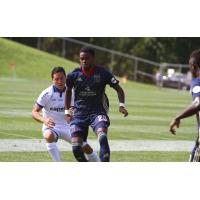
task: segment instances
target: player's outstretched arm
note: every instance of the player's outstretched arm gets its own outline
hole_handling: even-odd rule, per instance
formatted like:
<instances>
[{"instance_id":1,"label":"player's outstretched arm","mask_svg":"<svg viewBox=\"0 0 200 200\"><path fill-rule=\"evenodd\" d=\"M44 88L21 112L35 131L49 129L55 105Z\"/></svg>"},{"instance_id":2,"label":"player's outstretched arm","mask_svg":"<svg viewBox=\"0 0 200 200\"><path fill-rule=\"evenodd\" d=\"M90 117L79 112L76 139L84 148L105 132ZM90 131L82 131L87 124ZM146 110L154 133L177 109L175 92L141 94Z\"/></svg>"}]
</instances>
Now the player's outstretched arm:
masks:
<instances>
[{"instance_id":1,"label":"player's outstretched arm","mask_svg":"<svg viewBox=\"0 0 200 200\"><path fill-rule=\"evenodd\" d=\"M200 107L200 97L196 97L194 101L193 101L191 105L190 105L184 110L173 119L170 124L170 132L173 134L175 134L176 131L175 128L179 128L181 119L189 117L195 114L197 114L198 111L199 113Z\"/></svg>"},{"instance_id":2,"label":"player's outstretched arm","mask_svg":"<svg viewBox=\"0 0 200 200\"><path fill-rule=\"evenodd\" d=\"M125 95L123 90L120 85L117 85L115 88L116 92L117 91L119 102L119 113L120 111L123 115L124 113L124 117L128 116L128 112L125 108Z\"/></svg>"},{"instance_id":3,"label":"player's outstretched arm","mask_svg":"<svg viewBox=\"0 0 200 200\"><path fill-rule=\"evenodd\" d=\"M71 109L70 111L71 104L72 90L72 88L68 87L66 89L65 104L65 118L68 123L71 121L72 113Z\"/></svg>"}]
</instances>

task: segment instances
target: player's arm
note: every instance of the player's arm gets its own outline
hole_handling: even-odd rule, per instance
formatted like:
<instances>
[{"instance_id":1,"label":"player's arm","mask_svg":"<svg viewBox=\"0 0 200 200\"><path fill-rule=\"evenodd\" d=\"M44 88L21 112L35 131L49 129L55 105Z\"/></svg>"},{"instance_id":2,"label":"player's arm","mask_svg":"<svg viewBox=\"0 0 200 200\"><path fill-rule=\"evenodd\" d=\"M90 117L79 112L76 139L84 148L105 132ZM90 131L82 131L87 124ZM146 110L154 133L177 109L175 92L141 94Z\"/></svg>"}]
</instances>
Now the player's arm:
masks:
<instances>
[{"instance_id":1,"label":"player's arm","mask_svg":"<svg viewBox=\"0 0 200 200\"><path fill-rule=\"evenodd\" d=\"M119 84L117 84L114 88L117 92L119 103L119 112L123 113L125 118L127 115L128 117L128 112L125 108L125 95L123 90Z\"/></svg>"},{"instance_id":2,"label":"player's arm","mask_svg":"<svg viewBox=\"0 0 200 200\"><path fill-rule=\"evenodd\" d=\"M56 125L55 124L52 118L45 118L41 116L40 111L43 109L36 104L33 108L32 111L32 118L41 123L44 123L47 127L52 128Z\"/></svg>"},{"instance_id":3,"label":"player's arm","mask_svg":"<svg viewBox=\"0 0 200 200\"><path fill-rule=\"evenodd\" d=\"M71 87L67 87L66 89L65 104L65 118L68 123L70 122L72 116L72 112L70 108L71 106L72 91L72 88Z\"/></svg>"},{"instance_id":4,"label":"player's arm","mask_svg":"<svg viewBox=\"0 0 200 200\"><path fill-rule=\"evenodd\" d=\"M176 126L178 129L180 125L180 121L185 118L189 117L195 114L197 114L198 111L199 113L200 107L200 97L196 97L192 103L191 105L190 105L186 108L171 121L170 126L170 132L173 134L175 134L176 130L175 131Z\"/></svg>"}]
</instances>

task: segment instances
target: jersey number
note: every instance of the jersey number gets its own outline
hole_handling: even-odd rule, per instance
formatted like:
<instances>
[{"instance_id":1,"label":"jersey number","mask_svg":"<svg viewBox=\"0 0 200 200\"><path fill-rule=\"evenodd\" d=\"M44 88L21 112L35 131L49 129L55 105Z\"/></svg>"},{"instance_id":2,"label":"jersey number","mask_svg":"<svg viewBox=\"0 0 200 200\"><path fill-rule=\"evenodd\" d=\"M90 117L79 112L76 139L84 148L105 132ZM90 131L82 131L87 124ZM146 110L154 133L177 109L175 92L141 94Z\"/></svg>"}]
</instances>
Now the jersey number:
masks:
<instances>
[{"instance_id":1,"label":"jersey number","mask_svg":"<svg viewBox=\"0 0 200 200\"><path fill-rule=\"evenodd\" d=\"M105 115L99 115L98 117L98 121L107 121L107 119Z\"/></svg>"}]
</instances>

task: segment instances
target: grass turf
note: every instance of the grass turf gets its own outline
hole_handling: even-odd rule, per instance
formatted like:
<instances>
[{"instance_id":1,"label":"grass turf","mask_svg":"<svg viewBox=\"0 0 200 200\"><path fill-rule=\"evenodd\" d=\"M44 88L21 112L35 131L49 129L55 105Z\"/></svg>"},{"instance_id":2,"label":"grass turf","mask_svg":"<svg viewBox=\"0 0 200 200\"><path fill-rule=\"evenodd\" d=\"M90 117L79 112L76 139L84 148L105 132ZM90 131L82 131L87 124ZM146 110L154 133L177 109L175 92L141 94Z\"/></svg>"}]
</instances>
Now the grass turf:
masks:
<instances>
[{"instance_id":1,"label":"grass turf","mask_svg":"<svg viewBox=\"0 0 200 200\"><path fill-rule=\"evenodd\" d=\"M58 65L64 66L67 72L79 64L55 56L2 38L0 38L0 76L0 139L3 138L13 139L18 138L42 138L41 133L41 124L34 121L31 117L31 111L36 99L42 90L51 84L50 77L50 72L53 66ZM129 112L129 116L125 119L118 111L118 102L116 92L108 87L106 91L110 100L110 115L111 124L108 135L109 139L150 140L192 140L196 137L195 128L195 118L193 117L183 120L176 136L169 134L169 123L176 113L183 109L191 100L189 93L185 91L180 91L169 89L159 89L153 86L149 85L131 82L127 82L126 84L122 84L126 95L126 106ZM152 160L157 161L161 159L179 161L179 159L187 160L186 153L175 153L171 152L167 153L149 152L138 152L138 156L136 156L137 152L113 152L113 161L124 161L124 157L128 156L126 161L135 161L134 159L138 157L138 160L148 161ZM49 157L47 153L38 153L26 152L16 153L7 152L5 153L1 152L0 157L1 161L15 161L15 156L20 155L22 161L31 161L37 160L37 155L41 155L38 161L48 161ZM15 71L7 67L11 63L15 63L16 66ZM94 138L94 134L90 131L89 138ZM175 155L172 159L170 155ZM158 156L159 153L162 157Z\"/></svg>"},{"instance_id":2,"label":"grass turf","mask_svg":"<svg viewBox=\"0 0 200 200\"><path fill-rule=\"evenodd\" d=\"M160 152L154 151L146 152L140 151L136 151L134 152L112 152L111 155L111 162L163 162L186 162L189 158L189 153L187 152ZM46 152L0 152L0 162L51 162L51 159L50 155ZM63 162L75 162L75 160L72 154L72 152L61 152L61 158Z\"/></svg>"}]
</instances>

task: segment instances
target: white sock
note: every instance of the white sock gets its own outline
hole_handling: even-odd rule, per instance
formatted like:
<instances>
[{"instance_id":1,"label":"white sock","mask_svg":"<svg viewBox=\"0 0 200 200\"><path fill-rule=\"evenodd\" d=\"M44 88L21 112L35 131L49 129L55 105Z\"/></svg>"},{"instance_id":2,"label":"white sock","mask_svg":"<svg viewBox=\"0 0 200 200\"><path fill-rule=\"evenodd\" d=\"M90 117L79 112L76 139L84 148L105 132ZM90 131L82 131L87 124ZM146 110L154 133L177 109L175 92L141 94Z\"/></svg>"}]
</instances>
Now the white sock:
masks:
<instances>
[{"instance_id":1,"label":"white sock","mask_svg":"<svg viewBox=\"0 0 200 200\"><path fill-rule=\"evenodd\" d=\"M100 162L100 158L98 157L97 153L93 151L91 154L86 154L86 158L87 157L89 162Z\"/></svg>"},{"instance_id":2,"label":"white sock","mask_svg":"<svg viewBox=\"0 0 200 200\"><path fill-rule=\"evenodd\" d=\"M60 156L56 143L54 142L52 143L46 143L46 145L47 149L53 160L53 161L58 162L62 160L60 160Z\"/></svg>"}]
</instances>

